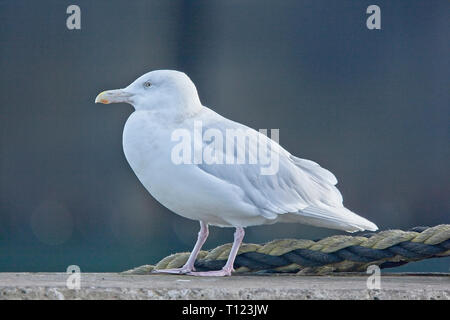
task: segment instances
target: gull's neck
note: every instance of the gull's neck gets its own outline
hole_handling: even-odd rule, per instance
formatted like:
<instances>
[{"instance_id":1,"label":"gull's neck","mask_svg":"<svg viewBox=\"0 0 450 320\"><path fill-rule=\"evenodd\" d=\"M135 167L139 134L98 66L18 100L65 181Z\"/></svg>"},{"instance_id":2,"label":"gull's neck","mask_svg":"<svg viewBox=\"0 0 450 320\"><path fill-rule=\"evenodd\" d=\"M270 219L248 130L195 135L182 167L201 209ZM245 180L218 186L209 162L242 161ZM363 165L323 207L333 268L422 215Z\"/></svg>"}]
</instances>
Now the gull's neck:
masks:
<instances>
[{"instance_id":1,"label":"gull's neck","mask_svg":"<svg viewBox=\"0 0 450 320\"><path fill-rule=\"evenodd\" d=\"M203 112L205 109L199 101L195 104L184 105L180 104L175 105L168 105L164 108L150 108L144 104L134 105L135 112L145 112L149 114L151 120L157 122L161 124L174 125L180 124L187 120L196 116Z\"/></svg>"}]
</instances>

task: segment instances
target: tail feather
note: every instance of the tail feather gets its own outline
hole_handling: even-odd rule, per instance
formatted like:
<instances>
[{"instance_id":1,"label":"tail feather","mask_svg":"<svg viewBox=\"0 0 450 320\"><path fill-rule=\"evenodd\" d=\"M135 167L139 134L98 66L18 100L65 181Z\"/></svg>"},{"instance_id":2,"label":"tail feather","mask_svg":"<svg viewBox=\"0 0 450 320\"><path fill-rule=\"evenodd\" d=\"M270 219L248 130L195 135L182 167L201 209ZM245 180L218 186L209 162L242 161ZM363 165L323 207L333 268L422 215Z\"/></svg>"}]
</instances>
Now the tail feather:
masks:
<instances>
[{"instance_id":1,"label":"tail feather","mask_svg":"<svg viewBox=\"0 0 450 320\"><path fill-rule=\"evenodd\" d=\"M344 207L336 208L332 207L322 208L310 206L297 213L299 214L303 223L306 223L327 228L343 230L348 232L365 231L363 230L375 231L379 229L374 223L352 212Z\"/></svg>"}]
</instances>

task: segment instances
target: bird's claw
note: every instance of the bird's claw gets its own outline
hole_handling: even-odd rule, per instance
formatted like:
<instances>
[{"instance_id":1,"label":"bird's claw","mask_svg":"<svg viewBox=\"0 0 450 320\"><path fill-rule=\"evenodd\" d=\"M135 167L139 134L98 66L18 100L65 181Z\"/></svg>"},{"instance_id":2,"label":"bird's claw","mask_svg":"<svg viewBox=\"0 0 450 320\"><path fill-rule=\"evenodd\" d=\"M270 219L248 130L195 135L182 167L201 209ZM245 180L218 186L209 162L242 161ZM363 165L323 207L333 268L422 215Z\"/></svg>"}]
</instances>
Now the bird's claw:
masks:
<instances>
[{"instance_id":1,"label":"bird's claw","mask_svg":"<svg viewBox=\"0 0 450 320\"><path fill-rule=\"evenodd\" d=\"M188 274L193 271L194 271L194 269L181 267L183 268L164 269L156 269L151 272L151 273L160 274Z\"/></svg>"},{"instance_id":2,"label":"bird's claw","mask_svg":"<svg viewBox=\"0 0 450 320\"><path fill-rule=\"evenodd\" d=\"M188 275L195 276L215 276L220 277L227 276L231 276L232 271L234 271L231 269L223 269L214 271L194 272L190 272L186 274Z\"/></svg>"}]
</instances>

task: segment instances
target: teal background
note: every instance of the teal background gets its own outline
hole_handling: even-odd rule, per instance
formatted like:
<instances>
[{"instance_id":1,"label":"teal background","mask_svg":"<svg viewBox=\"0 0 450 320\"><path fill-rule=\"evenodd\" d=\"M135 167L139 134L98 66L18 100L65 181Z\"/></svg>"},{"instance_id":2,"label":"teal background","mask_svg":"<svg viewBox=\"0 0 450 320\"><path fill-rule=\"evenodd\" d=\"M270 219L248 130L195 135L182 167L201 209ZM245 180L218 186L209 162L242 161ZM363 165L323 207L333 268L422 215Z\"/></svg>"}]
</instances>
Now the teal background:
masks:
<instances>
[{"instance_id":1,"label":"teal background","mask_svg":"<svg viewBox=\"0 0 450 320\"><path fill-rule=\"evenodd\" d=\"M95 96L102 90L123 87L145 72L156 69L176 69L186 72L196 84L202 102L224 116L256 128L280 128L280 144L293 154L316 161L336 174L346 207L373 221L382 229L399 228L450 223L449 117L450 1L375 1L381 8L382 30L367 30L365 9L374 1L349 0L259 1L63 1L0 1L0 131L0 271L65 271L68 265L78 264L82 271L120 271L144 264L151 264L174 252L190 250L195 242L199 224L171 213L154 200L140 184L125 160L122 149L122 128L132 109L129 105L94 105ZM341 232L293 224L247 228L246 242L265 242L277 238L301 238L316 239ZM450 258L430 260L401 267L395 271L449 271ZM66 9L72 3L81 7L81 30L67 30ZM206 249L232 240L232 229L212 228Z\"/></svg>"}]
</instances>

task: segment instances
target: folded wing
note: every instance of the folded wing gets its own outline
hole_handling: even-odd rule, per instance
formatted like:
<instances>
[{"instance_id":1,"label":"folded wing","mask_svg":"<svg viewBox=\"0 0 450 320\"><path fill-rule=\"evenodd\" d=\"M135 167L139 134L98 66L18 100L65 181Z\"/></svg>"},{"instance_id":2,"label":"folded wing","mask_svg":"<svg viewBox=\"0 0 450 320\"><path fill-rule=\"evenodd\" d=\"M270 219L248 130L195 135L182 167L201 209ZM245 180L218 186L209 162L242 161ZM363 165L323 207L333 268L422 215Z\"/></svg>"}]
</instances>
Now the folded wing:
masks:
<instances>
[{"instance_id":1,"label":"folded wing","mask_svg":"<svg viewBox=\"0 0 450 320\"><path fill-rule=\"evenodd\" d=\"M363 230L377 230L376 225L352 212L344 207L342 196L336 187L337 181L336 177L329 171L312 161L295 157L274 141L262 134L241 124L229 120L224 122L224 118L219 121L209 122L203 130L213 129L220 131L223 137L229 138L227 130L241 130L240 134L245 133L245 143L240 142L236 139L232 148L226 143L218 144L212 139L204 143L203 147L209 152L213 152L224 163L203 163L198 165L200 169L227 182L239 187L245 195L244 200L256 207L264 218L272 220L291 222L298 222L353 232ZM277 169L270 174L263 174L265 168L269 167ZM242 154L245 154L245 163L237 163L240 158L242 162ZM265 157L261 156L260 150L266 150ZM257 159L257 163L252 163L250 159ZM270 160L268 164L262 158Z\"/></svg>"}]
</instances>

